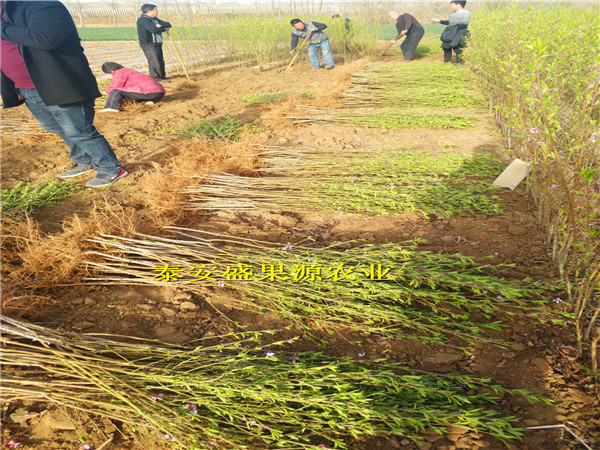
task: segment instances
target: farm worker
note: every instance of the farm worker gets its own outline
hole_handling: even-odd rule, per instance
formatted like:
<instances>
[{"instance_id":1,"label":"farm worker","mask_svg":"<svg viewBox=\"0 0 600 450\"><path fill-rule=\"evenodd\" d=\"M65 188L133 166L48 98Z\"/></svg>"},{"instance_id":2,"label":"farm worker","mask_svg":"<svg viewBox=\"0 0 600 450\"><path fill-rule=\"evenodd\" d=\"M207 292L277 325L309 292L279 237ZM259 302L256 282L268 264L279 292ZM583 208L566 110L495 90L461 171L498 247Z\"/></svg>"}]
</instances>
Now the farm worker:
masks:
<instances>
[{"instance_id":1,"label":"farm worker","mask_svg":"<svg viewBox=\"0 0 600 450\"><path fill-rule=\"evenodd\" d=\"M290 23L294 28L291 34L291 45L290 54L293 54L300 37L305 39L309 38L308 43L308 54L311 65L316 69L321 69L317 52L320 48L324 64L326 69L332 69L334 66L334 62L331 47L328 36L322 31L328 27L324 24L310 21L305 23L298 19L293 19Z\"/></svg>"},{"instance_id":2,"label":"farm worker","mask_svg":"<svg viewBox=\"0 0 600 450\"><path fill-rule=\"evenodd\" d=\"M343 16L344 26L341 38L342 42L343 42L345 51L350 52L352 47L351 45L352 33L352 22L347 16ZM335 14L330 17L335 21L342 18L339 14Z\"/></svg>"},{"instance_id":3,"label":"farm worker","mask_svg":"<svg viewBox=\"0 0 600 450\"><path fill-rule=\"evenodd\" d=\"M150 104L163 98L165 94L165 89L160 83L149 76L131 69L125 68L120 64L112 62L105 62L102 66L102 72L112 74L112 80L108 87L105 91L109 96L104 109L98 112L119 112L122 99L130 99L147 102L146 104Z\"/></svg>"},{"instance_id":4,"label":"farm worker","mask_svg":"<svg viewBox=\"0 0 600 450\"><path fill-rule=\"evenodd\" d=\"M431 18L432 22L448 25L442 34L441 38L442 42L442 47L444 51L444 63L450 63L452 56L452 49L456 53L456 64L462 63L461 56L463 49L466 45L465 39L468 33L467 27L470 21L471 13L463 8L466 4L466 0L452 0L450 4L453 11L447 20L442 20L435 18Z\"/></svg>"},{"instance_id":5,"label":"farm worker","mask_svg":"<svg viewBox=\"0 0 600 450\"><path fill-rule=\"evenodd\" d=\"M71 178L95 169L98 174L87 183L87 187L100 187L109 185L128 174L120 165L110 145L93 125L95 98L101 95L84 52L74 23L70 14L63 4L58 1L1 1L1 45L2 97L5 107L18 106L24 102L40 124L45 130L59 135L70 149L70 156L75 165L70 169L58 174L58 178Z\"/></svg>"},{"instance_id":6,"label":"farm worker","mask_svg":"<svg viewBox=\"0 0 600 450\"><path fill-rule=\"evenodd\" d=\"M412 61L417 47L424 34L424 30L423 28L415 17L407 13L400 15L397 11L392 11L387 14L391 19L396 21L396 26L398 33L397 37L390 42L394 43L397 42L400 37L406 35L404 40L400 47L405 61Z\"/></svg>"},{"instance_id":7,"label":"farm worker","mask_svg":"<svg viewBox=\"0 0 600 450\"><path fill-rule=\"evenodd\" d=\"M156 80L160 81L168 79L165 73L165 66L162 47L163 43L163 39L162 34L171 28L171 24L157 18L158 14L158 8L152 4L144 4L141 8L142 15L137 19L137 28L139 43L148 61L149 71L149 75Z\"/></svg>"}]
</instances>

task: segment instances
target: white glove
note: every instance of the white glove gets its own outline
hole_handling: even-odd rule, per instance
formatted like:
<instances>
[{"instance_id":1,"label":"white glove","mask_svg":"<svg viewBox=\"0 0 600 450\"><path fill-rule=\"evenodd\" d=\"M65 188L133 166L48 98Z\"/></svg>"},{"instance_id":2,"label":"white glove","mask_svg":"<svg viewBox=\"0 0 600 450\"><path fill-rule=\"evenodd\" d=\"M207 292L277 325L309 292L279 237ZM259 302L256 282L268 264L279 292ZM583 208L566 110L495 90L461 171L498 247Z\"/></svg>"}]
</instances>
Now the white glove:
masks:
<instances>
[{"instance_id":1,"label":"white glove","mask_svg":"<svg viewBox=\"0 0 600 450\"><path fill-rule=\"evenodd\" d=\"M395 39L393 39L389 42L392 44L396 43L398 41Z\"/></svg>"},{"instance_id":2,"label":"white glove","mask_svg":"<svg viewBox=\"0 0 600 450\"><path fill-rule=\"evenodd\" d=\"M293 49L289 51L290 55L293 55L295 51L294 49Z\"/></svg>"}]
</instances>

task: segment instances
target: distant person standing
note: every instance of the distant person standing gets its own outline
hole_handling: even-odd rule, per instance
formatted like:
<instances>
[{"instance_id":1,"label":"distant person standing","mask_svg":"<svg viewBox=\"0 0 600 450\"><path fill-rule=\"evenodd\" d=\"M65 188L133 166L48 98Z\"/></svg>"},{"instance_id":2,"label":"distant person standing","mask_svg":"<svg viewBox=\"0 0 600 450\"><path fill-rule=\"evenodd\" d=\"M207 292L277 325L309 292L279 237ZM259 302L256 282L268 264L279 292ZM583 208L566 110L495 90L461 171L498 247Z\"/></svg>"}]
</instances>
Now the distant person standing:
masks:
<instances>
[{"instance_id":1,"label":"distant person standing","mask_svg":"<svg viewBox=\"0 0 600 450\"><path fill-rule=\"evenodd\" d=\"M163 43L163 38L162 34L171 28L171 23L158 19L158 8L152 4L144 4L141 8L142 15L137 19L137 30L139 39L139 43L148 61L149 71L149 76L158 81L166 80L165 66L162 47Z\"/></svg>"},{"instance_id":2,"label":"distant person standing","mask_svg":"<svg viewBox=\"0 0 600 450\"><path fill-rule=\"evenodd\" d=\"M73 19L64 5L58 1L1 1L1 54L2 96L4 107L18 106L24 102L38 122L47 131L59 135L70 149L70 157L75 164L72 168L58 174L58 178L72 178L94 170L98 174L87 183L87 187L100 187L109 185L128 174L120 165L110 145L93 125L95 98L100 97L98 86L82 47Z\"/></svg>"},{"instance_id":3,"label":"distant person standing","mask_svg":"<svg viewBox=\"0 0 600 450\"><path fill-rule=\"evenodd\" d=\"M468 34L468 25L472 14L464 8L466 4L466 0L451 0L450 4L453 11L447 20L442 20L435 18L431 18L432 22L448 25L442 34L441 38L442 42L442 47L444 51L444 63L450 63L452 56L452 50L454 50L456 57L456 63L458 64L462 62L461 56L463 49L466 45L466 38Z\"/></svg>"},{"instance_id":4,"label":"distant person standing","mask_svg":"<svg viewBox=\"0 0 600 450\"><path fill-rule=\"evenodd\" d=\"M400 15L397 11L392 11L387 14L391 19L396 21L396 26L398 33L397 37L391 42L396 42L401 36L406 35L406 36L400 47L405 61L412 61L417 47L424 34L424 30L423 28L415 17L407 13Z\"/></svg>"},{"instance_id":5,"label":"distant person standing","mask_svg":"<svg viewBox=\"0 0 600 450\"><path fill-rule=\"evenodd\" d=\"M307 45L309 60L312 66L316 69L321 68L317 52L321 50L324 65L326 69L333 69L334 63L331 46L328 36L322 30L326 29L327 25L317 22L309 21L305 23L298 19L294 19L289 22L294 28L291 34L291 45L290 54L293 54L298 42L299 38L308 39L308 45Z\"/></svg>"}]
</instances>

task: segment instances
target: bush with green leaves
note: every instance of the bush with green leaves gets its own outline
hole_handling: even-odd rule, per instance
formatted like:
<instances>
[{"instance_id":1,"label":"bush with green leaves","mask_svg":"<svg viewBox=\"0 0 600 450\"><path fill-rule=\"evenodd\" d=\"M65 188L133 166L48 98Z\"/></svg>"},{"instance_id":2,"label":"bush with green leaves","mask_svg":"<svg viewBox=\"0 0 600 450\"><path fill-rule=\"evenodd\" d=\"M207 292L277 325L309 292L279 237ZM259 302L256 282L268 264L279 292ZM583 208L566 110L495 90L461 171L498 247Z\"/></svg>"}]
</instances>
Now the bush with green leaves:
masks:
<instances>
[{"instance_id":1,"label":"bush with green leaves","mask_svg":"<svg viewBox=\"0 0 600 450\"><path fill-rule=\"evenodd\" d=\"M578 340L590 337L600 315L600 129L600 17L597 5L586 9L563 6L525 6L514 4L475 13L470 26L470 38L464 57L477 75L477 80L504 132L513 156L532 163L531 190L539 207L539 219L548 228L550 249L567 284L567 295L575 306Z\"/></svg>"},{"instance_id":2,"label":"bush with green leaves","mask_svg":"<svg viewBox=\"0 0 600 450\"><path fill-rule=\"evenodd\" d=\"M56 181L52 180L50 181L32 185L21 183L10 189L2 189L0 196L0 200L1 212L3 216L17 219L21 219L28 215L35 214L42 207L60 203L74 193L83 188L73 181Z\"/></svg>"}]
</instances>

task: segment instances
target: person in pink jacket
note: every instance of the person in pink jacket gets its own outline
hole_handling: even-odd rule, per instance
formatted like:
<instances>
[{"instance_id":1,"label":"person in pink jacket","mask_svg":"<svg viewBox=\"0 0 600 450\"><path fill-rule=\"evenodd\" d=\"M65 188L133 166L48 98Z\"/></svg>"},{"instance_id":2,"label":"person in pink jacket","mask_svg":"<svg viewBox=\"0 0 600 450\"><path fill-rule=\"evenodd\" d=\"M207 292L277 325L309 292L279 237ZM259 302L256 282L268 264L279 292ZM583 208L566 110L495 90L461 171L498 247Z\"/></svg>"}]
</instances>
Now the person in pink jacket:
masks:
<instances>
[{"instance_id":1,"label":"person in pink jacket","mask_svg":"<svg viewBox=\"0 0 600 450\"><path fill-rule=\"evenodd\" d=\"M102 65L102 72L112 74L112 80L108 87L105 91L109 96L104 109L98 112L119 112L122 99L131 99L150 104L163 98L166 92L163 86L158 82L149 76L131 69L125 68L119 64L112 62L107 62Z\"/></svg>"}]
</instances>

